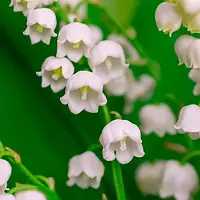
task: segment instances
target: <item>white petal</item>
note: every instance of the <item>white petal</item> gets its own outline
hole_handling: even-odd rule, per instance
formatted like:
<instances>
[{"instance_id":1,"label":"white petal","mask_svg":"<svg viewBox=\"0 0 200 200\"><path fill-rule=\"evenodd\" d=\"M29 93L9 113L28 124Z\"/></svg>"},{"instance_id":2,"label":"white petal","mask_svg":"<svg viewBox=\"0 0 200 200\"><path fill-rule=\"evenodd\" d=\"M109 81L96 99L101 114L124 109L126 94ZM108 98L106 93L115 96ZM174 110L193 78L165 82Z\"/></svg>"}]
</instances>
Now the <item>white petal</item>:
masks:
<instances>
[{"instance_id":1,"label":"white petal","mask_svg":"<svg viewBox=\"0 0 200 200\"><path fill-rule=\"evenodd\" d=\"M37 191L28 190L26 191L22 191L18 192L15 194L16 200L37 200L35 199L40 200L47 200L47 199L41 192Z\"/></svg>"},{"instance_id":2,"label":"white petal","mask_svg":"<svg viewBox=\"0 0 200 200\"><path fill-rule=\"evenodd\" d=\"M12 169L11 166L6 160L0 159L0 186L4 186L2 185L6 184L10 177Z\"/></svg>"}]
</instances>

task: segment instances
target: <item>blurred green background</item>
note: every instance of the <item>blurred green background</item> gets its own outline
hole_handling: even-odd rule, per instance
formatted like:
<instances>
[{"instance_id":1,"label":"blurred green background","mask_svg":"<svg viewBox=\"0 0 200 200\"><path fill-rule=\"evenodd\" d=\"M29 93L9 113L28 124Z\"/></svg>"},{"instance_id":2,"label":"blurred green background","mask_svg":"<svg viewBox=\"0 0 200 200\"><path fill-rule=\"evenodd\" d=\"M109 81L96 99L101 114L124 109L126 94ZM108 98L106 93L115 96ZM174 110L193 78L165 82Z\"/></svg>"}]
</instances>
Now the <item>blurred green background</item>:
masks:
<instances>
[{"instance_id":1,"label":"blurred green background","mask_svg":"<svg viewBox=\"0 0 200 200\"><path fill-rule=\"evenodd\" d=\"M41 43L32 46L28 37L22 34L26 27L26 18L20 13L14 13L13 8L9 8L9 0L2 0L0 6L0 119L0 139L5 145L14 149L20 154L25 165L35 174L41 174L45 176L51 176L55 177L57 191L63 199L69 199L78 200L83 199L101 200L102 192L106 193L109 200L116 200L112 182L112 175L110 169L110 163L105 163L106 168L106 172L99 190L88 189L82 190L76 187L66 188L68 160L75 155L84 152L92 144L97 142L104 124L102 118L98 115L89 114L84 112L79 115L75 116L69 112L68 108L64 106L60 103L59 98L62 94L53 94L49 88L45 89L41 89L41 79L36 76L35 72L40 70L42 62L49 56L55 55L56 51L56 38L52 39L51 45L47 46ZM194 84L188 77L188 69L177 66L178 62L173 47L175 41L178 36L186 32L184 28L174 34L172 38L158 31L155 22L154 15L157 5L162 1L158 0L151 1L145 0L103 0L103 2L112 16L124 27L130 24L137 30L137 38L147 51L152 59L156 60L161 66L161 72L162 78L160 83L153 98L153 102L166 102L171 106L176 116L180 108L176 103L166 98L166 94L172 94L180 101L185 104L198 103L200 99L192 95ZM122 167L125 184L125 188L127 195L127 200L158 199L157 197L143 196L137 188L135 183L134 176L135 170L138 165L146 160L167 159L182 159L183 156L168 150L164 149L164 141L172 141L176 143L180 143L186 146L188 145L181 134L174 137L166 136L163 140L153 134L150 136L143 136L143 143L146 154L144 158L140 159L135 159L128 165ZM89 11L90 22L102 25L106 37L109 30L106 26L109 22L102 12L90 6ZM109 106L111 110L115 110L121 113L123 108L123 98L117 98L113 97L109 99ZM134 111L131 115L123 117L139 125L138 116L138 112L142 105L148 102L137 102ZM23 177L14 169L12 179L10 183L12 185L14 181L21 182L25 181ZM133 72L138 73L148 72L147 67L140 69L133 66ZM199 174L200 172L200 162L196 159L193 163ZM194 141L195 147L197 150L200 142ZM101 159L101 151L97 152Z\"/></svg>"}]
</instances>

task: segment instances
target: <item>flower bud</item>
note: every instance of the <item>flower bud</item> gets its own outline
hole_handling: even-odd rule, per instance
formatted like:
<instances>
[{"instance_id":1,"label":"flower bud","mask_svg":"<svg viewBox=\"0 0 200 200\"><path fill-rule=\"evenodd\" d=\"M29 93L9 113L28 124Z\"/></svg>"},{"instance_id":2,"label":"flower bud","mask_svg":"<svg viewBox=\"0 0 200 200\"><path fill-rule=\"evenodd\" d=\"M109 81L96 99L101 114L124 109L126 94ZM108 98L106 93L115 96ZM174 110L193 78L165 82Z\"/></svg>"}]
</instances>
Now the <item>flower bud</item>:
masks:
<instances>
[{"instance_id":1,"label":"flower bud","mask_svg":"<svg viewBox=\"0 0 200 200\"><path fill-rule=\"evenodd\" d=\"M184 12L185 13L189 15L194 15L200 12L200 1L198 0L179 0L178 4L182 9Z\"/></svg>"},{"instance_id":2,"label":"flower bud","mask_svg":"<svg viewBox=\"0 0 200 200\"><path fill-rule=\"evenodd\" d=\"M188 56L190 64L190 66L188 67L193 68L200 68L200 39L196 39L196 40L192 42L188 49Z\"/></svg>"}]
</instances>

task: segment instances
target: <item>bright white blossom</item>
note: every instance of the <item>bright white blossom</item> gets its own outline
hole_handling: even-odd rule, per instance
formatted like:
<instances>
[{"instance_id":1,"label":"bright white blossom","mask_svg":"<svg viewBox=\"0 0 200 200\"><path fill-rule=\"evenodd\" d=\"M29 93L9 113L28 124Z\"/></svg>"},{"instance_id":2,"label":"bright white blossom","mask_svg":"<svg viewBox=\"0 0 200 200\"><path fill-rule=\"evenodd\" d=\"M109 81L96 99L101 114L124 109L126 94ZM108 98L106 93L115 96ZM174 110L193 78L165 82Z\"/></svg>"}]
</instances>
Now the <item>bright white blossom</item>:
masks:
<instances>
[{"instance_id":1,"label":"bright white blossom","mask_svg":"<svg viewBox=\"0 0 200 200\"><path fill-rule=\"evenodd\" d=\"M189 56L190 66L188 67L193 68L200 68L200 39L196 39L195 41L191 43L190 47L188 49L188 58Z\"/></svg>"},{"instance_id":2,"label":"bright white blossom","mask_svg":"<svg viewBox=\"0 0 200 200\"><path fill-rule=\"evenodd\" d=\"M141 56L137 50L123 35L117 34L116 34L113 33L108 36L108 40L110 40L118 43L123 47L124 51L127 56L127 60L132 64L136 65L137 66L141 66L145 65L146 62L145 61Z\"/></svg>"},{"instance_id":3,"label":"bright white blossom","mask_svg":"<svg viewBox=\"0 0 200 200\"><path fill-rule=\"evenodd\" d=\"M56 22L56 17L54 13L51 9L45 8L39 8L29 12L27 20L27 27L25 31L24 30L24 35L29 35L31 40L32 44L38 43L38 42L42 41L47 44L50 44L51 37L56 37L57 35L54 31L56 27L57 21Z\"/></svg>"},{"instance_id":4,"label":"bright white blossom","mask_svg":"<svg viewBox=\"0 0 200 200\"><path fill-rule=\"evenodd\" d=\"M24 12L22 13L26 16L28 13L30 11L34 9L42 6L42 1L44 0L11 0L10 6L14 6L14 12Z\"/></svg>"},{"instance_id":5,"label":"bright white blossom","mask_svg":"<svg viewBox=\"0 0 200 200\"><path fill-rule=\"evenodd\" d=\"M121 46L117 43L109 40L105 40L100 42L92 48L91 53L91 58L89 59L89 63L90 67L93 71L95 73L99 76L104 84L105 84L112 80L113 79L118 78L122 76L125 70L129 65L125 63L125 57L124 52Z\"/></svg>"},{"instance_id":6,"label":"bright white blossom","mask_svg":"<svg viewBox=\"0 0 200 200\"><path fill-rule=\"evenodd\" d=\"M87 57L88 59L90 56L90 48L91 48L93 44L92 39L92 34L91 30L87 25L77 22L73 22L67 25L66 25L60 30L58 38L57 51L57 57L63 57L67 55L69 59L73 61L74 62L78 62L83 56L83 55Z\"/></svg>"},{"instance_id":7,"label":"bright white blossom","mask_svg":"<svg viewBox=\"0 0 200 200\"><path fill-rule=\"evenodd\" d=\"M73 75L74 71L74 67L72 63L66 58L58 58L51 56L52 57L48 57L43 63L41 72L37 72L38 77L39 76L42 76L42 87L44 88L49 86L50 85L53 92L58 92L66 87L67 81L67 79Z\"/></svg>"},{"instance_id":8,"label":"bright white blossom","mask_svg":"<svg viewBox=\"0 0 200 200\"><path fill-rule=\"evenodd\" d=\"M0 200L15 200L15 197L13 195L7 194L3 193L5 194L0 194Z\"/></svg>"},{"instance_id":9,"label":"bright white blossom","mask_svg":"<svg viewBox=\"0 0 200 200\"><path fill-rule=\"evenodd\" d=\"M175 125L175 129L176 129L181 133L189 133L189 136L193 139L199 139L200 137L200 107L196 105L192 104L193 105L189 105L182 108L180 112L178 121Z\"/></svg>"},{"instance_id":10,"label":"bright white blossom","mask_svg":"<svg viewBox=\"0 0 200 200\"><path fill-rule=\"evenodd\" d=\"M136 125L126 120L120 120L118 119L111 122L105 126L100 137L100 142L103 147L103 158L108 161L112 161L116 158L120 164L126 164L128 163L132 160L134 156L137 157L143 157L144 153L142 143L140 130Z\"/></svg>"},{"instance_id":11,"label":"bright white blossom","mask_svg":"<svg viewBox=\"0 0 200 200\"><path fill-rule=\"evenodd\" d=\"M196 84L194 88L193 93L195 96L200 95L200 69L192 69L189 74L189 78L192 79L195 83L196 81Z\"/></svg>"},{"instance_id":12,"label":"bright white blossom","mask_svg":"<svg viewBox=\"0 0 200 200\"><path fill-rule=\"evenodd\" d=\"M199 13L200 11L200 1L198 0L179 0L178 3L179 6L181 7L185 14L190 15L195 15Z\"/></svg>"},{"instance_id":13,"label":"bright white blossom","mask_svg":"<svg viewBox=\"0 0 200 200\"><path fill-rule=\"evenodd\" d=\"M64 105L68 104L68 106L71 112L75 114L79 114L80 112L84 110L91 113L97 113L98 111L98 107L106 104L107 100L104 94L103 93L103 85L101 81L98 76L93 73L86 71L80 71L78 72L68 79L65 95L60 99L61 101Z\"/></svg>"},{"instance_id":14,"label":"bright white blossom","mask_svg":"<svg viewBox=\"0 0 200 200\"><path fill-rule=\"evenodd\" d=\"M95 44L102 40L103 38L103 32L102 31L98 26L94 25L89 25L90 28L92 32L92 36L93 44Z\"/></svg>"},{"instance_id":15,"label":"bright white blossom","mask_svg":"<svg viewBox=\"0 0 200 200\"><path fill-rule=\"evenodd\" d=\"M162 182L163 174L165 166L165 162L163 161L158 161L153 163L147 162L142 163L137 169L136 172L136 181L139 188L144 194L154 195L158 195L160 190L160 187Z\"/></svg>"},{"instance_id":16,"label":"bright white blossom","mask_svg":"<svg viewBox=\"0 0 200 200\"><path fill-rule=\"evenodd\" d=\"M166 163L163 179L161 186L160 193L160 197L162 198L166 198L173 197L177 200L190 200L191 198L192 193L197 189L198 185L198 175L196 171L191 164L182 165L177 161L171 160Z\"/></svg>"},{"instance_id":17,"label":"bright white blossom","mask_svg":"<svg viewBox=\"0 0 200 200\"><path fill-rule=\"evenodd\" d=\"M166 134L164 133L168 133L172 135L176 134L176 130L174 129L174 125L176 121L175 117L172 111L168 105L164 104L159 104L161 105L147 105L143 107L140 111L140 115L139 115L141 123L141 128L145 135L146 134L150 134L154 132L160 137L162 137Z\"/></svg>"},{"instance_id":18,"label":"bright white blossom","mask_svg":"<svg viewBox=\"0 0 200 200\"><path fill-rule=\"evenodd\" d=\"M47 200L47 199L41 192L32 190L28 190L26 191L21 191L16 193L15 196L16 200Z\"/></svg>"},{"instance_id":19,"label":"bright white blossom","mask_svg":"<svg viewBox=\"0 0 200 200\"><path fill-rule=\"evenodd\" d=\"M189 56L189 52L188 50L190 46L190 45L197 39L189 35L183 35L179 37L176 41L174 47L176 53L179 60L179 65L185 64L187 66L185 67L190 67L191 63L190 62Z\"/></svg>"},{"instance_id":20,"label":"bright white blossom","mask_svg":"<svg viewBox=\"0 0 200 200\"><path fill-rule=\"evenodd\" d=\"M160 4L159 5L156 10L155 17L157 26L160 32L161 31L162 31L167 34L168 32L170 36L171 36L173 32L177 31L181 26L182 22L182 17L177 8L177 5L173 3L165 2L164 2Z\"/></svg>"},{"instance_id":21,"label":"bright white blossom","mask_svg":"<svg viewBox=\"0 0 200 200\"><path fill-rule=\"evenodd\" d=\"M92 152L87 151L87 152L77 156L74 156L69 162L69 169L68 174L69 180L67 183L68 186L72 186L76 184L78 186L81 188L85 189L89 187L95 188L96 189L100 187L100 183L102 178L104 174L104 166L103 164L96 155Z\"/></svg>"},{"instance_id":22,"label":"bright white blossom","mask_svg":"<svg viewBox=\"0 0 200 200\"><path fill-rule=\"evenodd\" d=\"M6 189L7 183L7 182L9 179L10 178L12 169L11 166L6 160L0 159L0 194L3 194L4 192L7 188Z\"/></svg>"}]
</instances>

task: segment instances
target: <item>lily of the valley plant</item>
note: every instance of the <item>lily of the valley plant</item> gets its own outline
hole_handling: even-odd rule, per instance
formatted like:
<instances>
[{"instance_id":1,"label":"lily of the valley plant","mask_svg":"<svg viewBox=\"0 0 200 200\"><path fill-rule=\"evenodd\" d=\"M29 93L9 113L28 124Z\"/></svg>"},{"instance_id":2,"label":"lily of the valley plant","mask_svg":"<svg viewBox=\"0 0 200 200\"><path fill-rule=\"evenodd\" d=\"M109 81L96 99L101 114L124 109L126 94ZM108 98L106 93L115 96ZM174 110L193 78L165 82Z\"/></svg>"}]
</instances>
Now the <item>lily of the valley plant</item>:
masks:
<instances>
[{"instance_id":1,"label":"lily of the valley plant","mask_svg":"<svg viewBox=\"0 0 200 200\"><path fill-rule=\"evenodd\" d=\"M177 120L174 110L164 102L153 102L152 98L156 92L160 78L153 73L149 74L147 73L136 76L133 67L147 67L152 71L152 61L135 38L130 35L110 17L110 22L114 24L117 31L111 31L106 38L103 30L88 18L88 3L103 11L106 15L110 16L99 1L69 0L12 0L10 4L16 12L22 12L27 19L27 26L23 34L29 36L32 45L41 42L51 46L51 41L56 36L57 44L54 55L49 55L39 67L37 74L41 80L42 88L50 87L53 92L60 96L60 103L63 104L63 109L68 109L75 115L84 112L102 115L106 123L99 135L99 140L85 151L73 156L69 161L68 174L66 178L66 187L74 187L100 189L104 174L107 170L107 163L111 161L117 200L135 199L134 195L128 199L124 187L121 165L126 165L137 159L142 159L145 155L145 144L143 148L142 138L152 134L160 140L168 133L172 137L179 133L189 137L190 143L200 138L200 106L193 104L179 107L180 113ZM194 198L199 189L199 179L195 167L188 163L189 159L200 155L200 152L190 149L188 154L181 160L150 160L143 163L138 167L135 173L136 181L138 187L144 195L154 195L164 199L173 197L177 200L190 200ZM0 143L0 200L59 200L60 198L55 191L53 178L39 178L27 170L18 154L9 148L5 148ZM200 33L200 0L170 0L161 3L155 10L155 21L159 30L172 37L173 33L179 30L181 26L186 27L190 33ZM178 58L177 65L184 65L188 68L192 68L188 76L196 83L193 94L200 95L200 39L188 34L180 36L174 44L174 49ZM123 119L117 111L110 111L107 105L108 96L120 96L124 97ZM17 183L15 188L10 188L8 183L12 169L10 163L28 178L28 184ZM137 101L141 101L144 105L139 112L139 124L124 119L126 115L134 112L134 106ZM102 199L109 198L109 194L104 194Z\"/></svg>"}]
</instances>

